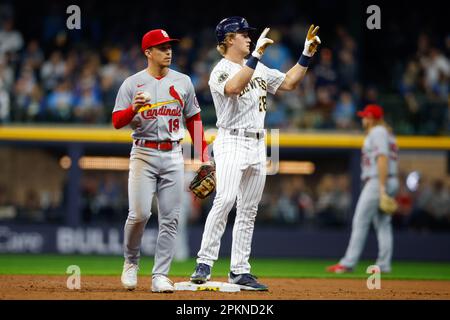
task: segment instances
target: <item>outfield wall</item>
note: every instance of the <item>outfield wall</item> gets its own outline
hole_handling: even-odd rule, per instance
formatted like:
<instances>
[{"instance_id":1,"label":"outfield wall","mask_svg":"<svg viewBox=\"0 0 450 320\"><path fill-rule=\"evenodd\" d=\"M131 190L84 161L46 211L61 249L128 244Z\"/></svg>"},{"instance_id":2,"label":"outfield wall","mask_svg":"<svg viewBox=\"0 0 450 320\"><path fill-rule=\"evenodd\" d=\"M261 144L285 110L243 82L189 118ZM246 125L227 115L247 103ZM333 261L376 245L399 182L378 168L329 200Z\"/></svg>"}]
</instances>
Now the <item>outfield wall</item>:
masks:
<instances>
[{"instance_id":1,"label":"outfield wall","mask_svg":"<svg viewBox=\"0 0 450 320\"><path fill-rule=\"evenodd\" d=\"M31 225L27 226L0 224L0 253L28 253L39 254L43 253L74 254L122 255L123 226L77 228L46 225ZM252 249L252 257L257 258L267 257L282 258L321 258L338 259L345 251L350 233L346 230L335 231L331 230L307 230L300 228L280 228L261 226L256 226L254 235ZM400 260L423 261L450 261L450 233L437 233L419 234L415 232L394 232L395 247L393 258ZM147 228L142 241L142 256L154 256L157 230L153 228ZM190 256L195 257L200 245L203 228L198 225L188 230ZM375 235L371 232L361 259L376 259L377 246ZM231 249L231 228L227 228L223 237L219 256L229 257Z\"/></svg>"}]
</instances>

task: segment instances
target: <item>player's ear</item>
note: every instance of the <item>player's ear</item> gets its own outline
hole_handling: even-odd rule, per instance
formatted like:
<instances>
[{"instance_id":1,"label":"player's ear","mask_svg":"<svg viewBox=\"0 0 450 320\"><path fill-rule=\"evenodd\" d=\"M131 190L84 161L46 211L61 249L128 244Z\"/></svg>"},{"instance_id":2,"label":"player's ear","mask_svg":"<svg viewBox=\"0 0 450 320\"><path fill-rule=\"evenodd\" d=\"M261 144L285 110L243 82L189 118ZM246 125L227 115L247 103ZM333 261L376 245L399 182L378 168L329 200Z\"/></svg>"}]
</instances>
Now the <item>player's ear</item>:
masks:
<instances>
[{"instance_id":1,"label":"player's ear","mask_svg":"<svg viewBox=\"0 0 450 320\"><path fill-rule=\"evenodd\" d=\"M151 50L150 49L146 49L144 52L144 53L147 58L150 58L151 56Z\"/></svg>"}]
</instances>

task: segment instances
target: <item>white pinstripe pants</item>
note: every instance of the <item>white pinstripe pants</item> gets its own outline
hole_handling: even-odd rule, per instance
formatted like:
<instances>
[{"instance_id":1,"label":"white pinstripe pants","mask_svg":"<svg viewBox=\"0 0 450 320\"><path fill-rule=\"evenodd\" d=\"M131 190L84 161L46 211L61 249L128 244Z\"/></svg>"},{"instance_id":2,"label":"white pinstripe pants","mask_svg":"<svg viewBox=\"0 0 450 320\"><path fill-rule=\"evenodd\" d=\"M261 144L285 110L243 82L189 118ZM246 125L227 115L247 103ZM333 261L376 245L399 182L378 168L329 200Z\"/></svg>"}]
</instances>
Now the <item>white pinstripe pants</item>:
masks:
<instances>
[{"instance_id":1,"label":"white pinstripe pants","mask_svg":"<svg viewBox=\"0 0 450 320\"><path fill-rule=\"evenodd\" d=\"M250 268L249 260L255 220L259 203L261 199L266 179L266 148L264 139L247 138L240 136L233 136L219 128L219 133L213 145L214 157L216 164L216 194L212 208L207 217L201 245L198 255L197 263L204 263L212 266L219 256L220 242L226 226L228 215L237 198L237 209L233 232L230 270L237 274L250 273Z\"/></svg>"}]
</instances>

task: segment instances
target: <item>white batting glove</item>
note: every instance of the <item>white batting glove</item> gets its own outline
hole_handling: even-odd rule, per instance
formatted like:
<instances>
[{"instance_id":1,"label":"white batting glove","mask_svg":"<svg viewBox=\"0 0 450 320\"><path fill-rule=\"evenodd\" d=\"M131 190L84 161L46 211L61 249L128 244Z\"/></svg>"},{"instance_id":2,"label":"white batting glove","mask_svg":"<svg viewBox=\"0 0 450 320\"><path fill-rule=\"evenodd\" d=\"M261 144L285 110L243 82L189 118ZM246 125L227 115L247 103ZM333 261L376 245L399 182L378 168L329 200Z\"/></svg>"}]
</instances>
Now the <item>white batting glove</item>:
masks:
<instances>
[{"instance_id":1,"label":"white batting glove","mask_svg":"<svg viewBox=\"0 0 450 320\"><path fill-rule=\"evenodd\" d=\"M315 53L317 50L318 45L322 43L320 39L317 35L319 29L319 25L314 28L314 25L311 25L308 31L304 46L303 55L307 56L308 57L312 57Z\"/></svg>"},{"instance_id":2,"label":"white batting glove","mask_svg":"<svg viewBox=\"0 0 450 320\"><path fill-rule=\"evenodd\" d=\"M252 56L258 59L258 60L261 59L262 56L265 50L269 45L274 43L272 39L266 38L267 33L270 31L270 28L265 28L264 30L257 41L255 49L252 53Z\"/></svg>"}]
</instances>

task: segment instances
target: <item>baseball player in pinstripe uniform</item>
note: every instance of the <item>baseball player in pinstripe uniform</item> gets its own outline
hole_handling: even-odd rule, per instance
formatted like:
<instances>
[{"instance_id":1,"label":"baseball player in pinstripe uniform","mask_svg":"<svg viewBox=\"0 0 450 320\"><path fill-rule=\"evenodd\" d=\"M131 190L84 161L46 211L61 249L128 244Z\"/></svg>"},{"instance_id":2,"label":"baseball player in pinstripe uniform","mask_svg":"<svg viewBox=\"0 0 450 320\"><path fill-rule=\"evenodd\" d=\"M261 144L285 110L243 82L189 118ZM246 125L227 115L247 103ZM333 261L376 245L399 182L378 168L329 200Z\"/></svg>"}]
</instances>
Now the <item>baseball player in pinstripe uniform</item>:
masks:
<instances>
[{"instance_id":1,"label":"baseball player in pinstripe uniform","mask_svg":"<svg viewBox=\"0 0 450 320\"><path fill-rule=\"evenodd\" d=\"M338 264L328 267L327 272L338 273L352 272L358 261L365 244L366 238L371 224L373 223L376 231L378 242L378 257L376 263L379 267L381 272L390 272L393 247L393 241L391 221L391 215L380 211L379 207L381 195L386 194L392 197L398 192L399 186L397 165L398 161L398 148L395 138L390 129L383 120L383 109L377 105L369 105L362 111L358 112L358 116L362 117L362 124L367 133L362 150L361 167L362 171L361 176L364 186L357 203L356 209L353 219L351 237L345 255Z\"/></svg>"},{"instance_id":2,"label":"baseball player in pinstripe uniform","mask_svg":"<svg viewBox=\"0 0 450 320\"><path fill-rule=\"evenodd\" d=\"M128 191L129 211L124 230L124 254L125 260L121 280L124 287L132 291L137 285L137 276L141 242L146 224L152 212L150 212L153 196L157 196L159 230L155 252L151 291L156 292L173 292L174 288L168 276L171 262L174 254L178 220L181 206L184 183L184 164L180 142L184 135L184 119L198 153L200 151L202 161L207 161L207 147L204 137L200 114L200 108L197 102L192 82L188 76L169 68L172 56L171 42L178 40L170 38L166 31L157 29L144 34L142 41L142 50L148 61L147 68L127 78L119 89L112 117L114 127L118 129L130 124L132 129L133 145L131 151ZM197 128L194 136L194 123Z\"/></svg>"},{"instance_id":3,"label":"baseball player in pinstripe uniform","mask_svg":"<svg viewBox=\"0 0 450 320\"><path fill-rule=\"evenodd\" d=\"M316 51L320 40L317 35L318 27L311 26L300 60L286 74L274 69L270 69L259 62L267 46L274 42L266 37L270 28L264 30L256 43L256 47L247 61L245 57L250 54L250 42L249 31L253 30L244 18L234 16L223 20L216 26L217 48L223 57L211 72L209 84L216 111L218 132L213 148L216 165L216 194L212 208L207 218L195 270L190 279L195 283L204 283L210 279L212 266L218 257L220 243L227 221L228 215L236 200L237 211L233 231L233 236L229 282L239 285L242 290L268 290L267 286L258 282L255 276L250 273L249 259L255 219L266 179L266 152L264 124L267 93L274 94L279 90L293 90L305 76L309 61Z\"/></svg>"}]
</instances>

